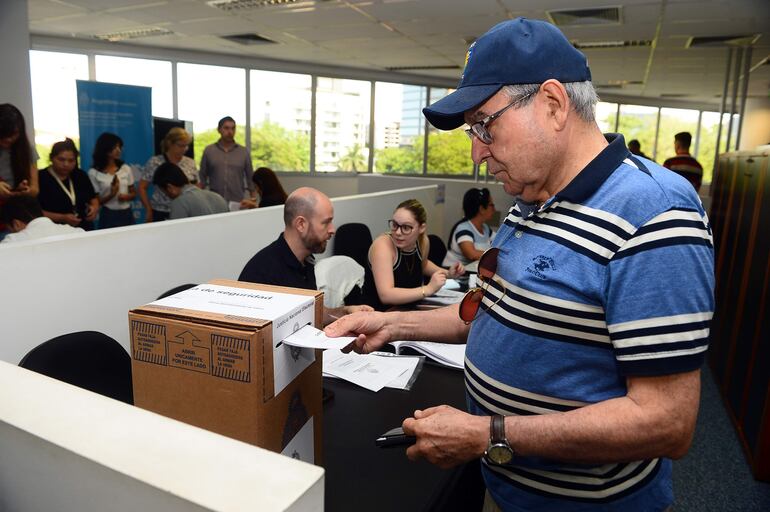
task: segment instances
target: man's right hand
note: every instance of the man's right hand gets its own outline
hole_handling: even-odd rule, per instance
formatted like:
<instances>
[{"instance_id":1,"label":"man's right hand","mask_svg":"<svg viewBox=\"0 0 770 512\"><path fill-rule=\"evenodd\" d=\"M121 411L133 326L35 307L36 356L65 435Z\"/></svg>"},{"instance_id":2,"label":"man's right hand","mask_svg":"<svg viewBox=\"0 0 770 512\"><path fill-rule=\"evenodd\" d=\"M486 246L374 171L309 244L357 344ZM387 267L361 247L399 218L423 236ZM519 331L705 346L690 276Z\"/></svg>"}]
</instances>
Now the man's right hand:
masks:
<instances>
[{"instance_id":1,"label":"man's right hand","mask_svg":"<svg viewBox=\"0 0 770 512\"><path fill-rule=\"evenodd\" d=\"M389 315L381 312L357 312L343 317L323 329L328 337L356 336L356 339L351 346L353 351L360 353L368 353L379 349L385 344L393 340L393 329L388 320Z\"/></svg>"}]
</instances>

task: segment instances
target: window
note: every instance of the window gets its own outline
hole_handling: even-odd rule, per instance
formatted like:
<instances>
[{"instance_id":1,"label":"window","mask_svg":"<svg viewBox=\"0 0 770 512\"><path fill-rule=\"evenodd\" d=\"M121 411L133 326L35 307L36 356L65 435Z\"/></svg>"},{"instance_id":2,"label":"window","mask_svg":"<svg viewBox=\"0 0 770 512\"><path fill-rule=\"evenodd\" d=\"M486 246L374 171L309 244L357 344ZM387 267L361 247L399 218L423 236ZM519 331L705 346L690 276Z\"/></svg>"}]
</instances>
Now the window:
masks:
<instances>
[{"instance_id":1,"label":"window","mask_svg":"<svg viewBox=\"0 0 770 512\"><path fill-rule=\"evenodd\" d=\"M660 124L658 135L656 153L660 162L664 162L666 159L675 155L674 146L674 137L676 133L688 131L692 136L692 140L690 153L697 158L696 151L697 144L698 120L699 112L694 110L667 108L661 108L660 115Z\"/></svg>"},{"instance_id":2,"label":"window","mask_svg":"<svg viewBox=\"0 0 770 512\"><path fill-rule=\"evenodd\" d=\"M427 87L414 86L383 82L375 82L375 100L374 173L421 174L423 166L424 122L421 109L425 106Z\"/></svg>"},{"instance_id":3,"label":"window","mask_svg":"<svg viewBox=\"0 0 770 512\"><path fill-rule=\"evenodd\" d=\"M204 148L218 140L217 123L222 117L229 116L235 120L237 126L235 140L240 144L245 145L245 135L243 127L246 120L245 95L245 69L237 68L183 63L178 63L177 68L178 106L178 115L180 119L193 122L195 160L199 164Z\"/></svg>"},{"instance_id":4,"label":"window","mask_svg":"<svg viewBox=\"0 0 770 512\"><path fill-rule=\"evenodd\" d=\"M35 141L39 155L38 168L48 167L50 150L53 144L68 137L72 139L79 145L79 135L76 80L88 80L88 59L87 55L32 50L30 54L31 85L34 115Z\"/></svg>"},{"instance_id":5,"label":"window","mask_svg":"<svg viewBox=\"0 0 770 512\"><path fill-rule=\"evenodd\" d=\"M703 182L708 183L712 181L714 162L717 152L717 136L719 128L720 116L718 112L713 112L705 111L702 114L698 150L696 157L704 168L703 178ZM723 133L726 127L726 122L727 116L724 116ZM722 133L722 148L723 146L726 134Z\"/></svg>"},{"instance_id":6,"label":"window","mask_svg":"<svg viewBox=\"0 0 770 512\"><path fill-rule=\"evenodd\" d=\"M312 79L310 75L250 70L251 140L251 155L254 167L265 166L277 171L292 171L309 172L310 158L310 126L312 91Z\"/></svg>"},{"instance_id":7,"label":"window","mask_svg":"<svg viewBox=\"0 0 770 512\"><path fill-rule=\"evenodd\" d=\"M634 139L639 140L641 152L646 154L651 159L655 159L654 149L655 149L656 128L658 112L658 108L638 105L621 105L618 127L618 132L624 136L626 143Z\"/></svg>"},{"instance_id":8,"label":"window","mask_svg":"<svg viewBox=\"0 0 770 512\"><path fill-rule=\"evenodd\" d=\"M354 80L319 77L317 81L316 99L315 170L321 172L347 171L352 172L366 172L368 166L369 148L367 143L370 118L371 82ZM337 142L338 146L332 152L325 142Z\"/></svg>"},{"instance_id":9,"label":"window","mask_svg":"<svg viewBox=\"0 0 770 512\"><path fill-rule=\"evenodd\" d=\"M152 88L152 116L169 118L173 118L172 73L171 62L165 61L95 55L96 79L98 81L150 87Z\"/></svg>"},{"instance_id":10,"label":"window","mask_svg":"<svg viewBox=\"0 0 770 512\"><path fill-rule=\"evenodd\" d=\"M471 157L471 141L463 131L468 127L464 125L457 129L449 131L440 131L430 126L428 136L427 174L436 174L473 175L474 166ZM430 104L451 93L454 89L430 88Z\"/></svg>"},{"instance_id":11,"label":"window","mask_svg":"<svg viewBox=\"0 0 770 512\"><path fill-rule=\"evenodd\" d=\"M616 129L617 111L617 103L598 102L596 106L596 113L595 115L596 121L602 133L614 133Z\"/></svg>"}]
</instances>

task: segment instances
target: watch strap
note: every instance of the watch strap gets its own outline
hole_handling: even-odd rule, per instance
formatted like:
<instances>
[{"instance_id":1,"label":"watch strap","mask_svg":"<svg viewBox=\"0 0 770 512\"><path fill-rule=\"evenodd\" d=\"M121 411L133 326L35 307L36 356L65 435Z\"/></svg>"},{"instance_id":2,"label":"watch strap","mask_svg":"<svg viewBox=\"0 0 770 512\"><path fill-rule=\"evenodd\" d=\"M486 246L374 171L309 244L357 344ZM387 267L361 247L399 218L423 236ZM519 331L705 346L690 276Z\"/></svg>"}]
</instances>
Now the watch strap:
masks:
<instances>
[{"instance_id":1,"label":"watch strap","mask_svg":"<svg viewBox=\"0 0 770 512\"><path fill-rule=\"evenodd\" d=\"M491 441L493 444L496 443L506 442L505 429L505 423L503 415L493 415L491 419L490 432Z\"/></svg>"}]
</instances>

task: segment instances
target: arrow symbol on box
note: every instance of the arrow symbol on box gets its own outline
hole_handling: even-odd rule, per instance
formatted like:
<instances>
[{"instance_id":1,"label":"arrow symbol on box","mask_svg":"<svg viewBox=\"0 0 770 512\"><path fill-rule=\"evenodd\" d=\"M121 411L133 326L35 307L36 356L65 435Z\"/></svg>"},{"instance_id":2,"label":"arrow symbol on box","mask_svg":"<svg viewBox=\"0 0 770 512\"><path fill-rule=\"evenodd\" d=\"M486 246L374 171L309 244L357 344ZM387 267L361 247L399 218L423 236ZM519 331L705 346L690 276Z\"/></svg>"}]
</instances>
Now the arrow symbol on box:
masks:
<instances>
[{"instance_id":1,"label":"arrow symbol on box","mask_svg":"<svg viewBox=\"0 0 770 512\"><path fill-rule=\"evenodd\" d=\"M185 345L192 345L196 342L201 341L189 331L185 331L175 336L176 339L183 341Z\"/></svg>"}]
</instances>

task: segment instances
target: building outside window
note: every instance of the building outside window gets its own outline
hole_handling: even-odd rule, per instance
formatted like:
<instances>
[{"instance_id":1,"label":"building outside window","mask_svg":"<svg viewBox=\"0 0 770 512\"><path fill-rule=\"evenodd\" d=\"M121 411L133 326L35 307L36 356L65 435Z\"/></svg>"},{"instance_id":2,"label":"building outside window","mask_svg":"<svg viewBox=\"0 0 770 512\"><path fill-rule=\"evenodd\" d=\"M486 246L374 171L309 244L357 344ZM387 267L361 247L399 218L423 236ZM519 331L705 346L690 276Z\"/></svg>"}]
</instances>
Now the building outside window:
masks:
<instances>
[{"instance_id":1,"label":"building outside window","mask_svg":"<svg viewBox=\"0 0 770 512\"><path fill-rule=\"evenodd\" d=\"M250 70L251 141L251 156L255 169L262 166L268 167L276 171L289 171L310 172L310 127L311 121L312 79L310 75L255 70Z\"/></svg>"}]
</instances>

